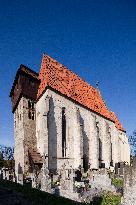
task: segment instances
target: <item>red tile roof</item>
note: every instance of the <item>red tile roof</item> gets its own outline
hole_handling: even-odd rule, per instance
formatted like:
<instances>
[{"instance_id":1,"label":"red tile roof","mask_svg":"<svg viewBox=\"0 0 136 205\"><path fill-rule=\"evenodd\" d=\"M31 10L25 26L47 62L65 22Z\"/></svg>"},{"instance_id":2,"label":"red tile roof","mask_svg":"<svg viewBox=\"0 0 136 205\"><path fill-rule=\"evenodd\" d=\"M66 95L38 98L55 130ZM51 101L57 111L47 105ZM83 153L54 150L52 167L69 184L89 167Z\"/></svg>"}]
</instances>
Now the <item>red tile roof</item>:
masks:
<instances>
[{"instance_id":1,"label":"red tile roof","mask_svg":"<svg viewBox=\"0 0 136 205\"><path fill-rule=\"evenodd\" d=\"M111 114L114 119L116 128L124 132L125 132L125 131L119 120L114 112L111 112Z\"/></svg>"},{"instance_id":2,"label":"red tile roof","mask_svg":"<svg viewBox=\"0 0 136 205\"><path fill-rule=\"evenodd\" d=\"M94 88L86 82L81 79L80 77L58 62L49 56L47 55L43 55L40 72L39 74L39 78L41 81L38 91L37 98L38 98L42 95L45 90L46 87L48 86L56 90L75 101L95 112L112 121L115 121L115 118L107 107L98 90Z\"/></svg>"}]
</instances>

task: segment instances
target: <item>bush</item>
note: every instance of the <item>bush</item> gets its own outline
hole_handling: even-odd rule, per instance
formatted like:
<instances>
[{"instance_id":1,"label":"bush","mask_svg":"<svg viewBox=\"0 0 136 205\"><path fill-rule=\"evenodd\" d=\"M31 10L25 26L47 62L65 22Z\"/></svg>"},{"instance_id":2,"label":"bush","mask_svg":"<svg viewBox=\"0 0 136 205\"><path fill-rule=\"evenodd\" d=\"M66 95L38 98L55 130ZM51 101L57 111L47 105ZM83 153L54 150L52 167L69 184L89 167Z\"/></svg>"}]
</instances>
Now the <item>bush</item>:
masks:
<instances>
[{"instance_id":1,"label":"bush","mask_svg":"<svg viewBox=\"0 0 136 205\"><path fill-rule=\"evenodd\" d=\"M123 186L123 179L119 178L114 178L116 179L112 179L112 183L115 187L119 188L122 188Z\"/></svg>"},{"instance_id":2,"label":"bush","mask_svg":"<svg viewBox=\"0 0 136 205\"><path fill-rule=\"evenodd\" d=\"M107 192L109 193L105 193L102 197L102 200L101 205L118 205L121 201L121 196L118 194L114 194L111 192Z\"/></svg>"}]
</instances>

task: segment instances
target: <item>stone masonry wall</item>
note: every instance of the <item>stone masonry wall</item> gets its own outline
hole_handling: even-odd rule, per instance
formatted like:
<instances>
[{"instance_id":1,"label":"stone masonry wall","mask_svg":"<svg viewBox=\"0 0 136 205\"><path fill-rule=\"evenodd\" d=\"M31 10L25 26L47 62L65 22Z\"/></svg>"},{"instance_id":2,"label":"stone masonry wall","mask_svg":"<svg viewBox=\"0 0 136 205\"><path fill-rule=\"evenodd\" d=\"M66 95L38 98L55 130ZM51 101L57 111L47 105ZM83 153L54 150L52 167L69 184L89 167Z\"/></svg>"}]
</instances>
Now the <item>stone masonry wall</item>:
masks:
<instances>
[{"instance_id":1,"label":"stone masonry wall","mask_svg":"<svg viewBox=\"0 0 136 205\"><path fill-rule=\"evenodd\" d=\"M18 178L18 173L24 173L28 172L29 165L28 156L28 150L31 149L35 148L37 147L36 142L36 129L35 120L29 119L28 114L28 99L27 99L24 97L22 97L14 114L14 127L15 145L14 155L15 161L15 173L17 177ZM18 180L17 178L17 182Z\"/></svg>"},{"instance_id":2,"label":"stone masonry wall","mask_svg":"<svg viewBox=\"0 0 136 205\"><path fill-rule=\"evenodd\" d=\"M136 157L133 162L132 166L127 166L125 167L124 178L124 185L123 200L123 204L121 205L136 205Z\"/></svg>"},{"instance_id":3,"label":"stone masonry wall","mask_svg":"<svg viewBox=\"0 0 136 205\"><path fill-rule=\"evenodd\" d=\"M23 113L23 98L22 98L19 103L17 109L15 110L14 117L14 143L15 143L14 147L14 151L15 167L15 171L17 182L20 182L18 173L21 174L24 172L24 132L22 120L24 119L22 119ZM20 117L21 115L21 119Z\"/></svg>"}]
</instances>

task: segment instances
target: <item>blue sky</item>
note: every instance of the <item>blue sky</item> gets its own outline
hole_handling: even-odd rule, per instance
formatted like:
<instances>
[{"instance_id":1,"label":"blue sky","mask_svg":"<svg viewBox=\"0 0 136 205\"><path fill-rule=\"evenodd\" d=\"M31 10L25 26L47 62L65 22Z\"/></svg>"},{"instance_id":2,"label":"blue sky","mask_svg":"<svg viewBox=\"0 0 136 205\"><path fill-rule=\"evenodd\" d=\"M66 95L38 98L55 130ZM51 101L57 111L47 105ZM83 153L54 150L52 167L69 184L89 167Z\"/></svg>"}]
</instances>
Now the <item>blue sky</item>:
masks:
<instances>
[{"instance_id":1,"label":"blue sky","mask_svg":"<svg viewBox=\"0 0 136 205\"><path fill-rule=\"evenodd\" d=\"M40 67L41 59L43 53L47 53L54 58L71 69L89 83L94 86L96 81L100 80L100 90L109 108L115 112L129 135L136 127L136 0L71 0L21 0L19 1L1 0L0 11L0 99L0 144L13 145L13 115L11 112L11 105L9 97L9 93L17 70L20 64L24 64L38 72Z\"/></svg>"}]
</instances>

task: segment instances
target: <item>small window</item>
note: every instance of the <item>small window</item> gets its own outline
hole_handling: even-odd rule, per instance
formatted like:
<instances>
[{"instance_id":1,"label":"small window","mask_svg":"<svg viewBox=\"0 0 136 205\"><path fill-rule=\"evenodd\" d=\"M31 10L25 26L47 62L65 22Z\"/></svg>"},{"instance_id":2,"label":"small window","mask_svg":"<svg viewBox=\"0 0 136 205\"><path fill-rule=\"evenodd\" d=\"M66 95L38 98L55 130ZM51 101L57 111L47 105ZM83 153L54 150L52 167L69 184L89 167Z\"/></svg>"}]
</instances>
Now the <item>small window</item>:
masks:
<instances>
[{"instance_id":1,"label":"small window","mask_svg":"<svg viewBox=\"0 0 136 205\"><path fill-rule=\"evenodd\" d=\"M32 102L28 101L28 108L31 108L31 103Z\"/></svg>"},{"instance_id":2,"label":"small window","mask_svg":"<svg viewBox=\"0 0 136 205\"><path fill-rule=\"evenodd\" d=\"M30 108L34 109L34 105L33 101L31 105L32 107Z\"/></svg>"},{"instance_id":3,"label":"small window","mask_svg":"<svg viewBox=\"0 0 136 205\"><path fill-rule=\"evenodd\" d=\"M31 114L31 119L34 120L34 110Z\"/></svg>"},{"instance_id":4,"label":"small window","mask_svg":"<svg viewBox=\"0 0 136 205\"><path fill-rule=\"evenodd\" d=\"M29 109L28 114L29 119L31 119L31 111Z\"/></svg>"},{"instance_id":5,"label":"small window","mask_svg":"<svg viewBox=\"0 0 136 205\"><path fill-rule=\"evenodd\" d=\"M34 120L35 119L35 115L34 102L33 102L29 100L28 103L28 118Z\"/></svg>"}]
</instances>

